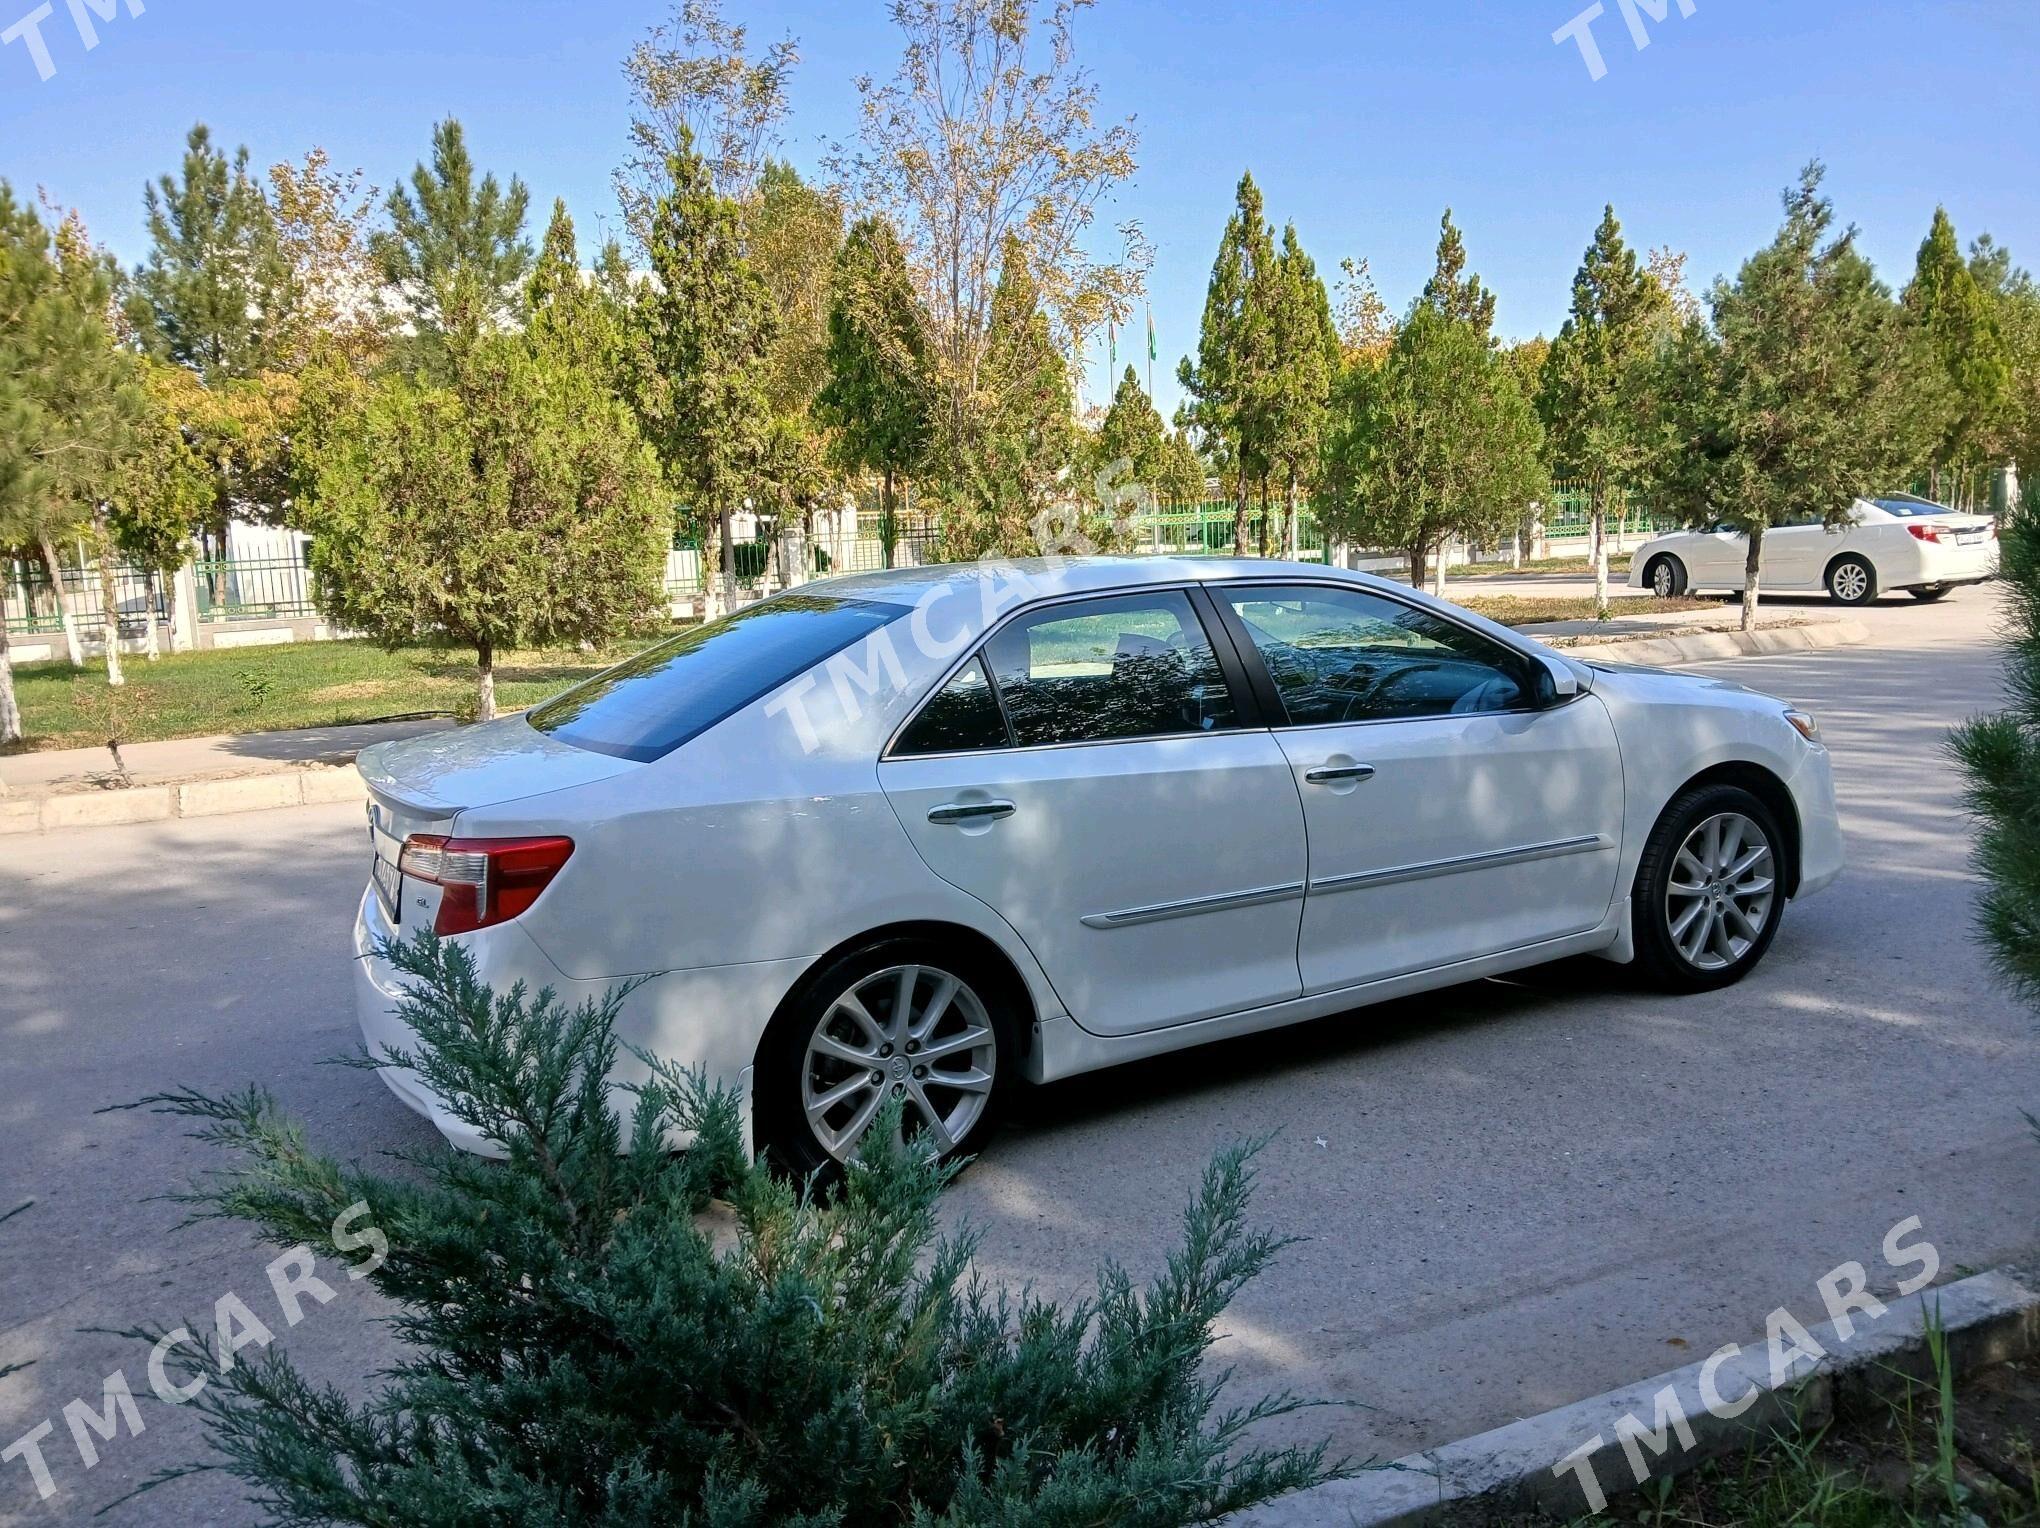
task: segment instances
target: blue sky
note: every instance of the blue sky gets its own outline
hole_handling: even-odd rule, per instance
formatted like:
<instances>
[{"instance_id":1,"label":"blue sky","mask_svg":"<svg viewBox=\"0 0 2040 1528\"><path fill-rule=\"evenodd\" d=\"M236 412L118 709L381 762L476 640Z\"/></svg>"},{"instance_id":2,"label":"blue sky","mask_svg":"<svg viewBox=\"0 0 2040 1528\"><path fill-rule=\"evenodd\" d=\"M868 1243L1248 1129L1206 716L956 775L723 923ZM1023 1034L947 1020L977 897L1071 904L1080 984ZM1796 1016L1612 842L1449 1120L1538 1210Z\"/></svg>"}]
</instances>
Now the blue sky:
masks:
<instances>
[{"instance_id":1,"label":"blue sky","mask_svg":"<svg viewBox=\"0 0 2040 1528\"><path fill-rule=\"evenodd\" d=\"M1695 0L1691 17L1642 18L1652 43L1638 52L1616 0L1592 26L1607 72L1593 81L1574 43L1552 41L1588 0L1399 0L1392 4L1104 0L1080 20L1080 52L1097 77L1103 113L1136 118L1142 170L1104 219L1138 216L1158 252L1150 293L1162 349L1155 377L1165 410L1174 403L1174 358L1193 346L1205 279L1239 171L1251 168L1278 223L1289 218L1328 275L1345 255L1369 256L1384 297L1400 310L1427 275L1439 212L1450 203L1510 337L1552 332L1563 317L1571 275L1604 202L1612 200L1634 243L1686 249L1696 286L1732 269L1776 227L1778 190L1815 154L1830 164L1829 190L1888 279L1902 283L1936 202L1946 203L1965 240L1986 229L2040 268L2040 6L2026 0ZM62 0L42 29L56 74L41 81L22 40L0 49L0 175L82 208L97 235L130 262L142 255L141 186L176 163L185 129L198 118L266 164L318 144L385 187L411 169L439 116L460 115L480 163L527 179L539 221L554 195L566 197L586 235L615 220L608 174L622 153L627 101L619 61L665 6L616 0L353 0L287 5L274 0L147 0L143 15L93 22L99 46L87 52ZM803 52L783 153L808 168L827 139L853 130L856 74L890 74L899 46L880 0L730 0L761 36L795 35ZM1 29L36 0L0 0ZM1091 397L1103 388L1102 339L1092 363Z\"/></svg>"}]
</instances>

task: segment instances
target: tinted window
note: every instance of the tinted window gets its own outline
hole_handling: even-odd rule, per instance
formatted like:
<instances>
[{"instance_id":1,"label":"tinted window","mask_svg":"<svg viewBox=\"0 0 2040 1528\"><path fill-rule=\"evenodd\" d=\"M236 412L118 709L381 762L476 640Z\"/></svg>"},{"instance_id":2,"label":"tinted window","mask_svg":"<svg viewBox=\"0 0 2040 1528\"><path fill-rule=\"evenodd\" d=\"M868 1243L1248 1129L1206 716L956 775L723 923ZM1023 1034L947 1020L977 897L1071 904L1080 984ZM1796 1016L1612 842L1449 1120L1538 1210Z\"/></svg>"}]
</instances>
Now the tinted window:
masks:
<instances>
[{"instance_id":1,"label":"tinted window","mask_svg":"<svg viewBox=\"0 0 2040 1528\"><path fill-rule=\"evenodd\" d=\"M997 695L993 692L980 656L964 667L925 707L892 750L897 757L963 751L992 747L1006 747L1010 741Z\"/></svg>"},{"instance_id":2,"label":"tinted window","mask_svg":"<svg viewBox=\"0 0 2040 1528\"><path fill-rule=\"evenodd\" d=\"M1957 513L1945 506L1926 500L1906 496L1902 497L1879 499L1872 501L1880 508L1895 516L1907 518L1936 516Z\"/></svg>"},{"instance_id":3,"label":"tinted window","mask_svg":"<svg viewBox=\"0 0 2040 1528\"><path fill-rule=\"evenodd\" d=\"M1295 586L1213 591L1231 603L1273 677L1292 725L1316 725L1520 709L1530 702L1528 665L1518 654L1447 619L1366 592Z\"/></svg>"},{"instance_id":4,"label":"tinted window","mask_svg":"<svg viewBox=\"0 0 2040 1528\"><path fill-rule=\"evenodd\" d=\"M995 636L986 653L1016 742L1022 746L1159 736L1217 730L1238 725L1234 701L1195 611L1181 592L1165 591L1059 605L1013 621Z\"/></svg>"},{"instance_id":5,"label":"tinted window","mask_svg":"<svg viewBox=\"0 0 2040 1528\"><path fill-rule=\"evenodd\" d=\"M692 629L593 678L529 713L531 725L575 746L638 761L655 760L818 663L909 612L903 605L794 593L753 604L725 618Z\"/></svg>"}]
</instances>

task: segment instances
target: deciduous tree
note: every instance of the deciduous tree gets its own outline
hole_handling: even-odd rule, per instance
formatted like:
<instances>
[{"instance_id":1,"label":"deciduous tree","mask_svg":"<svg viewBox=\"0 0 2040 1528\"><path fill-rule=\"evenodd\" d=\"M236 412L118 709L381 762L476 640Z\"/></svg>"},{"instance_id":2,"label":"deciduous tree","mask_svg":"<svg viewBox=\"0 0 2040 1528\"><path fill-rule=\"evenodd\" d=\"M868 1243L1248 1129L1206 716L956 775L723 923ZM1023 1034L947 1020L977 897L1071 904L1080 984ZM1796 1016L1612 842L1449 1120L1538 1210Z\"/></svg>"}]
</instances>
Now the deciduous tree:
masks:
<instances>
[{"instance_id":1,"label":"deciduous tree","mask_svg":"<svg viewBox=\"0 0 2040 1528\"><path fill-rule=\"evenodd\" d=\"M1121 221L1110 256L1095 248L1094 224L1113 192L1134 172L1137 138L1129 121L1099 126L1095 83L1077 59L1075 22L1088 0L890 0L890 14L906 40L899 70L888 82L860 81L861 125L856 146L834 145L828 161L854 209L888 214L915 280L931 389L934 456L943 475L957 477L961 497L984 455L983 434L994 392L984 375L992 353L995 294L1012 265L1007 252L1017 242L1052 343L1067 357L1076 353L1080 337L1108 321L1125 321L1151 258L1137 222Z\"/></svg>"}]
</instances>

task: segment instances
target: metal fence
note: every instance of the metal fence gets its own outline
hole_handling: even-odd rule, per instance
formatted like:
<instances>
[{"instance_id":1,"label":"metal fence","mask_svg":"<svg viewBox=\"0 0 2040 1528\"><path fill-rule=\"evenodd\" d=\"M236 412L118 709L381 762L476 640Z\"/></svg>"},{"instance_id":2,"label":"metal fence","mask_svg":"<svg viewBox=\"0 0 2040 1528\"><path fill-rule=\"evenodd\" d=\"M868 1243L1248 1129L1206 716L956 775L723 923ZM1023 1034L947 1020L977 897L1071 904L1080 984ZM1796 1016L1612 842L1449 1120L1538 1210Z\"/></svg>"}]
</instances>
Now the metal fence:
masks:
<instances>
[{"instance_id":1,"label":"metal fence","mask_svg":"<svg viewBox=\"0 0 2040 1528\"><path fill-rule=\"evenodd\" d=\"M199 619L204 622L234 622L310 618L318 616L310 572L301 558L208 559L193 564Z\"/></svg>"},{"instance_id":2,"label":"metal fence","mask_svg":"<svg viewBox=\"0 0 2040 1528\"><path fill-rule=\"evenodd\" d=\"M41 562L11 559L0 561L0 604L9 637L47 635L62 632L64 609L68 607L75 630L81 638L97 639L104 626L104 599L97 566L62 568L62 603ZM115 571L115 607L122 639L144 636L151 612L160 623L169 620L169 580L122 564Z\"/></svg>"},{"instance_id":3,"label":"metal fence","mask_svg":"<svg viewBox=\"0 0 2040 1528\"><path fill-rule=\"evenodd\" d=\"M1541 514L1542 534L1547 540L1586 537L1591 531L1591 486L1583 482L1555 481ZM1647 536L1679 528L1683 522L1679 516L1658 509L1644 500L1612 487L1604 497L1607 533L1615 537Z\"/></svg>"}]
</instances>

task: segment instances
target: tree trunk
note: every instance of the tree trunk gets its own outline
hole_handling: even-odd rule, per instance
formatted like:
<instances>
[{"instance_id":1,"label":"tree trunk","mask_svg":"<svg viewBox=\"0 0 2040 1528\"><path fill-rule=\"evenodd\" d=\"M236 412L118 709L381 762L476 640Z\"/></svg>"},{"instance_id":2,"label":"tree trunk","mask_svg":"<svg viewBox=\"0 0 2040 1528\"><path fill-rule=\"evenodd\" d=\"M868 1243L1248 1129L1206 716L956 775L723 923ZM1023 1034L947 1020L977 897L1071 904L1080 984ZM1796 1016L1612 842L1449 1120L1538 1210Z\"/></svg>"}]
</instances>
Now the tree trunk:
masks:
<instances>
[{"instance_id":1,"label":"tree trunk","mask_svg":"<svg viewBox=\"0 0 2040 1528\"><path fill-rule=\"evenodd\" d=\"M1598 492L1592 515L1592 555L1595 585L1595 608L1597 616L1606 614L1608 609L1609 563L1606 541L1605 510L1600 504Z\"/></svg>"},{"instance_id":2,"label":"tree trunk","mask_svg":"<svg viewBox=\"0 0 2040 1528\"><path fill-rule=\"evenodd\" d=\"M1258 480L1259 516L1257 543L1259 556L1265 560L1270 554L1270 501L1268 477L1264 472Z\"/></svg>"},{"instance_id":3,"label":"tree trunk","mask_svg":"<svg viewBox=\"0 0 2040 1528\"><path fill-rule=\"evenodd\" d=\"M1436 556L1432 569L1432 594L1441 598L1445 595L1449 542L1449 535L1440 535Z\"/></svg>"},{"instance_id":4,"label":"tree trunk","mask_svg":"<svg viewBox=\"0 0 2040 1528\"><path fill-rule=\"evenodd\" d=\"M1745 584L1742 592L1741 615L1741 629L1747 632L1757 627L1761 548L1765 527L1760 522L1750 528L1745 570Z\"/></svg>"},{"instance_id":5,"label":"tree trunk","mask_svg":"<svg viewBox=\"0 0 2040 1528\"><path fill-rule=\"evenodd\" d=\"M1250 482L1244 463L1238 468L1233 535L1233 552L1236 557L1244 557L1246 553L1246 524L1249 502Z\"/></svg>"},{"instance_id":6,"label":"tree trunk","mask_svg":"<svg viewBox=\"0 0 2040 1528\"><path fill-rule=\"evenodd\" d=\"M477 644L477 722L490 722L496 718L494 666L494 643L485 641Z\"/></svg>"},{"instance_id":7,"label":"tree trunk","mask_svg":"<svg viewBox=\"0 0 2040 1528\"><path fill-rule=\"evenodd\" d=\"M725 614L734 610L737 594L731 510L726 505L720 512L718 529L723 591L723 606Z\"/></svg>"},{"instance_id":8,"label":"tree trunk","mask_svg":"<svg viewBox=\"0 0 2040 1528\"><path fill-rule=\"evenodd\" d=\"M1299 552L1298 512L1299 498L1299 484L1297 471L1291 467L1287 481L1284 530L1284 554L1287 559L1293 561L1297 560Z\"/></svg>"},{"instance_id":9,"label":"tree trunk","mask_svg":"<svg viewBox=\"0 0 2040 1528\"><path fill-rule=\"evenodd\" d=\"M4 612L4 608L0 608L0 745L18 742L23 738L22 721L16 697Z\"/></svg>"},{"instance_id":10,"label":"tree trunk","mask_svg":"<svg viewBox=\"0 0 2040 1528\"><path fill-rule=\"evenodd\" d=\"M1410 586L1414 589L1421 590L1425 588L1428 576L1427 543L1419 542L1410 546L1407 552L1409 578Z\"/></svg>"},{"instance_id":11,"label":"tree trunk","mask_svg":"<svg viewBox=\"0 0 2040 1528\"><path fill-rule=\"evenodd\" d=\"M153 663L160 658L160 642L157 617L159 577L157 570L150 570L144 577L144 622L145 656L148 662Z\"/></svg>"},{"instance_id":12,"label":"tree trunk","mask_svg":"<svg viewBox=\"0 0 2040 1528\"><path fill-rule=\"evenodd\" d=\"M101 600L102 638L109 687L118 687L124 684L120 647L119 599L114 564L115 548L107 527L106 508L102 505L94 510L95 551Z\"/></svg>"},{"instance_id":13,"label":"tree trunk","mask_svg":"<svg viewBox=\"0 0 2040 1528\"><path fill-rule=\"evenodd\" d=\"M66 592L61 568L54 545L45 537L38 544L59 616L66 647L68 660L73 668L82 669L84 665L83 653L74 616Z\"/></svg>"}]
</instances>

